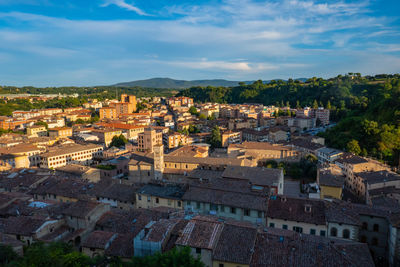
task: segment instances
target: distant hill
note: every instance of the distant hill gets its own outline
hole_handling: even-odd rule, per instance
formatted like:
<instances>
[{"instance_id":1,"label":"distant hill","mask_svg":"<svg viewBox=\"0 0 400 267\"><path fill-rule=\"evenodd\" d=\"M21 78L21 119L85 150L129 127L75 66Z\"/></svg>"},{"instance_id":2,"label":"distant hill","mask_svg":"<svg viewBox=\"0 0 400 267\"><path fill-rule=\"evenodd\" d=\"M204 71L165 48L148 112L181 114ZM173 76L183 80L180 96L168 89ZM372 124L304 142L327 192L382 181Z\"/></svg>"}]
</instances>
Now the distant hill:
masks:
<instances>
[{"instance_id":1,"label":"distant hill","mask_svg":"<svg viewBox=\"0 0 400 267\"><path fill-rule=\"evenodd\" d=\"M148 88L175 88L179 89L188 88L196 86L215 86L232 87L238 85L239 81L230 81L222 79L204 80L194 80L190 81L184 80L177 80L169 78L151 78L153 79L140 80L128 82L119 83L112 86L125 87L134 87L136 86ZM248 84L253 82L251 81L245 81Z\"/></svg>"}]
</instances>

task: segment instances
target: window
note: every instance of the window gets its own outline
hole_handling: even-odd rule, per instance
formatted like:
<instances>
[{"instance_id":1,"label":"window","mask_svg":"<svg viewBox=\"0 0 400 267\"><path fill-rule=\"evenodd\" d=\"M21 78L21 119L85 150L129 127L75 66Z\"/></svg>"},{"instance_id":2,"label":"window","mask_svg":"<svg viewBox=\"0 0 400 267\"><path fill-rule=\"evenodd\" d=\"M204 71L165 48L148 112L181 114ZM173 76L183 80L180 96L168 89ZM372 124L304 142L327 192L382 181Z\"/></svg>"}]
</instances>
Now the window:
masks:
<instances>
[{"instance_id":1,"label":"window","mask_svg":"<svg viewBox=\"0 0 400 267\"><path fill-rule=\"evenodd\" d=\"M373 231L375 232L379 232L379 225L378 224L374 224L373 227Z\"/></svg>"},{"instance_id":2,"label":"window","mask_svg":"<svg viewBox=\"0 0 400 267\"><path fill-rule=\"evenodd\" d=\"M333 228L331 228L330 232L330 236L335 237L337 236L337 230L334 226Z\"/></svg>"},{"instance_id":3,"label":"window","mask_svg":"<svg viewBox=\"0 0 400 267\"><path fill-rule=\"evenodd\" d=\"M147 198L147 202L150 202L151 201L151 197L149 195Z\"/></svg>"},{"instance_id":4,"label":"window","mask_svg":"<svg viewBox=\"0 0 400 267\"><path fill-rule=\"evenodd\" d=\"M370 243L374 246L378 246L378 240L375 236L373 239L372 237L372 242Z\"/></svg>"},{"instance_id":5,"label":"window","mask_svg":"<svg viewBox=\"0 0 400 267\"><path fill-rule=\"evenodd\" d=\"M178 207L181 207L181 201L178 201L177 203Z\"/></svg>"},{"instance_id":6,"label":"window","mask_svg":"<svg viewBox=\"0 0 400 267\"><path fill-rule=\"evenodd\" d=\"M156 198L156 202L158 205L159 201L159 198Z\"/></svg>"},{"instance_id":7,"label":"window","mask_svg":"<svg viewBox=\"0 0 400 267\"><path fill-rule=\"evenodd\" d=\"M262 211L258 211L258 218L262 218Z\"/></svg>"},{"instance_id":8,"label":"window","mask_svg":"<svg viewBox=\"0 0 400 267\"><path fill-rule=\"evenodd\" d=\"M197 254L201 254L201 248L196 248L196 252Z\"/></svg>"},{"instance_id":9,"label":"window","mask_svg":"<svg viewBox=\"0 0 400 267\"><path fill-rule=\"evenodd\" d=\"M170 206L172 204L172 200L168 199L168 205Z\"/></svg>"},{"instance_id":10,"label":"window","mask_svg":"<svg viewBox=\"0 0 400 267\"><path fill-rule=\"evenodd\" d=\"M232 214L236 214L236 208L232 207L231 208L231 212Z\"/></svg>"},{"instance_id":11,"label":"window","mask_svg":"<svg viewBox=\"0 0 400 267\"><path fill-rule=\"evenodd\" d=\"M294 226L293 227L293 231L300 233L304 232L303 231L303 228L302 227Z\"/></svg>"},{"instance_id":12,"label":"window","mask_svg":"<svg viewBox=\"0 0 400 267\"><path fill-rule=\"evenodd\" d=\"M310 229L310 235L316 235L316 230L314 229Z\"/></svg>"},{"instance_id":13,"label":"window","mask_svg":"<svg viewBox=\"0 0 400 267\"><path fill-rule=\"evenodd\" d=\"M367 241L367 240L366 236L361 236L360 240L362 243L366 243Z\"/></svg>"},{"instance_id":14,"label":"window","mask_svg":"<svg viewBox=\"0 0 400 267\"><path fill-rule=\"evenodd\" d=\"M275 224L274 223L271 223L270 222L269 227L274 228L275 226Z\"/></svg>"},{"instance_id":15,"label":"window","mask_svg":"<svg viewBox=\"0 0 400 267\"><path fill-rule=\"evenodd\" d=\"M282 229L288 230L286 229L288 229L288 225L284 225L286 224L282 225Z\"/></svg>"},{"instance_id":16,"label":"window","mask_svg":"<svg viewBox=\"0 0 400 267\"><path fill-rule=\"evenodd\" d=\"M362 225L362 229L364 230L368 230L368 223L367 222L363 222Z\"/></svg>"},{"instance_id":17,"label":"window","mask_svg":"<svg viewBox=\"0 0 400 267\"><path fill-rule=\"evenodd\" d=\"M200 209L201 205L200 206L200 202L197 202L196 204L196 208L199 209Z\"/></svg>"},{"instance_id":18,"label":"window","mask_svg":"<svg viewBox=\"0 0 400 267\"><path fill-rule=\"evenodd\" d=\"M187 201L187 205L190 206L191 204L191 202L189 201Z\"/></svg>"},{"instance_id":19,"label":"window","mask_svg":"<svg viewBox=\"0 0 400 267\"><path fill-rule=\"evenodd\" d=\"M213 211L217 211L217 207L218 208L216 204L210 204L210 210Z\"/></svg>"},{"instance_id":20,"label":"window","mask_svg":"<svg viewBox=\"0 0 400 267\"><path fill-rule=\"evenodd\" d=\"M343 238L349 239L350 237L350 231L348 229L344 229L343 232Z\"/></svg>"},{"instance_id":21,"label":"window","mask_svg":"<svg viewBox=\"0 0 400 267\"><path fill-rule=\"evenodd\" d=\"M248 209L244 209L244 216L250 216L250 210Z\"/></svg>"},{"instance_id":22,"label":"window","mask_svg":"<svg viewBox=\"0 0 400 267\"><path fill-rule=\"evenodd\" d=\"M224 265L225 264L221 263L220 262L219 267L224 267Z\"/></svg>"},{"instance_id":23,"label":"window","mask_svg":"<svg viewBox=\"0 0 400 267\"><path fill-rule=\"evenodd\" d=\"M326 236L326 231L325 230L321 230L320 232L320 236Z\"/></svg>"}]
</instances>

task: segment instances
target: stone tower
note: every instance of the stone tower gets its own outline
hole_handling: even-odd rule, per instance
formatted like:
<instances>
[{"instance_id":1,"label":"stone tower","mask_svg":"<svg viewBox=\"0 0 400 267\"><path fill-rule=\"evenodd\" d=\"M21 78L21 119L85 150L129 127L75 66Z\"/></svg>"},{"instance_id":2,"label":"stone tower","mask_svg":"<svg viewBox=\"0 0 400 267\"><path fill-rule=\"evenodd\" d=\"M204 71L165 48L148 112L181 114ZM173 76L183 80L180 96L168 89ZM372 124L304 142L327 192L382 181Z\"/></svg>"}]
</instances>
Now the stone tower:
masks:
<instances>
[{"instance_id":1,"label":"stone tower","mask_svg":"<svg viewBox=\"0 0 400 267\"><path fill-rule=\"evenodd\" d=\"M164 146L162 144L158 144L153 147L154 155L154 179L157 180L162 180L163 176L164 166L164 154L163 150Z\"/></svg>"}]
</instances>

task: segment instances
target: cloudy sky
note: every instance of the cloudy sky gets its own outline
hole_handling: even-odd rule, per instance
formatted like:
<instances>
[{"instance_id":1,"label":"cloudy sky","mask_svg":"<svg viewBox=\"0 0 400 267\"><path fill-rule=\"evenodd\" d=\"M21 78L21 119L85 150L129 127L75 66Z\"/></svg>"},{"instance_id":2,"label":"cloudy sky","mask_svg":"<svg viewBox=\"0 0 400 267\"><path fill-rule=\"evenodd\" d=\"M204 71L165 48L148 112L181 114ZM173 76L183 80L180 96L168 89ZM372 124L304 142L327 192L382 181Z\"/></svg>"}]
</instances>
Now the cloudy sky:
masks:
<instances>
[{"instance_id":1,"label":"cloudy sky","mask_svg":"<svg viewBox=\"0 0 400 267\"><path fill-rule=\"evenodd\" d=\"M208 79L221 78L233 80L241 80L312 77L330 77L349 72L359 72L363 74L400 73L400 0L325 0L321 1L305 0L195 0L0 0L0 85L60 86L65 85L104 85L127 81L157 77L167 77L179 79Z\"/></svg>"}]
</instances>

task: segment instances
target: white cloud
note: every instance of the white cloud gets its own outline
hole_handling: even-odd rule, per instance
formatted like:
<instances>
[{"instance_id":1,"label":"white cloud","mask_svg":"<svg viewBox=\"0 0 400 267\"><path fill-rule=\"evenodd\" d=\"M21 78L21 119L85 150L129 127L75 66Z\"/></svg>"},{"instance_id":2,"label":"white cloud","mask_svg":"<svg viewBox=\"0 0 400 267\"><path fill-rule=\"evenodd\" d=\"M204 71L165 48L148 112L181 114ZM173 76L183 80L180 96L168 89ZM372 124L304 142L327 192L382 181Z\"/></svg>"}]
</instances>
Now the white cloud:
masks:
<instances>
[{"instance_id":1,"label":"white cloud","mask_svg":"<svg viewBox=\"0 0 400 267\"><path fill-rule=\"evenodd\" d=\"M151 16L139 8L131 4L126 3L124 0L108 0L100 6L105 7L106 7L110 5L115 5L123 9L125 9L129 11L132 11L142 16Z\"/></svg>"},{"instance_id":2,"label":"white cloud","mask_svg":"<svg viewBox=\"0 0 400 267\"><path fill-rule=\"evenodd\" d=\"M33 61L27 53L48 61L48 66L41 64L46 71L53 74L53 64L57 63L57 68L72 70L77 69L86 69L92 71L98 69L101 74L80 76L76 79L83 80L88 77L130 80L132 75L138 75L138 78L184 73L193 77L229 77L233 75L246 79L291 77L333 73L341 68L349 68L349 60L355 60L354 51L368 51L369 58L379 58L382 54L399 52L398 40L399 30L391 25L390 18L377 16L369 11L368 1L360 1L355 4L347 1L326 1L322 4L316 1L284 0L280 1L224 0L222 4L206 5L177 5L150 12L159 16L146 19L125 19L105 20L70 19L18 12L0 12L0 22L5 21L11 28L0 29L0 50L8 57L17 58L14 64L27 65L20 62ZM148 15L127 0L108 0L103 6L115 5L141 15ZM380 43L382 36L389 37L384 45ZM397 66L394 60L385 69ZM0 61L0 71L8 67ZM342 56L342 61L331 63ZM106 75L106 68L111 73ZM25 53L21 57L18 52ZM383 66L377 62L375 66ZM15 23L17 30L12 28ZM354 72L358 69L349 69Z\"/></svg>"}]
</instances>

